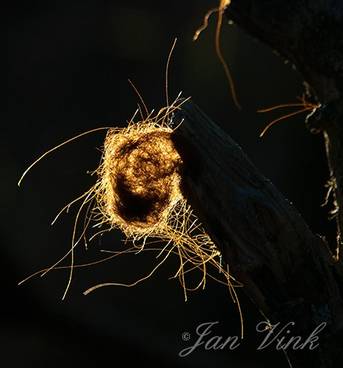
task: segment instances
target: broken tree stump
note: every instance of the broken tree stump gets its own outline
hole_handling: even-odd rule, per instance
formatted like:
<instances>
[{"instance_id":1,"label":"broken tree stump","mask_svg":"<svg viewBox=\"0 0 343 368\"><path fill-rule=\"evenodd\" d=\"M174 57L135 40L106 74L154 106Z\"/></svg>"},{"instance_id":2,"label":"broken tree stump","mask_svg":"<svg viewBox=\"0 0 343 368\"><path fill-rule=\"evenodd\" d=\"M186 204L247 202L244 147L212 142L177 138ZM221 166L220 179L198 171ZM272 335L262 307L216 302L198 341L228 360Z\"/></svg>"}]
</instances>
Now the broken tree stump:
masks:
<instances>
[{"instance_id":1,"label":"broken tree stump","mask_svg":"<svg viewBox=\"0 0 343 368\"><path fill-rule=\"evenodd\" d=\"M334 367L333 362L341 351L331 344L342 331L343 325L343 303L333 266L332 258L324 240L312 232L296 209L275 187L272 183L259 172L236 143L193 103L186 102L177 116L184 121L172 136L184 163L182 178L182 189L186 197L213 241L220 250L233 276L244 284L243 290L269 319L273 323L295 322L296 335L307 336L321 321L327 324L323 337L321 358L323 363L322 367ZM312 351L303 358L302 353L295 353L296 361L314 364L319 361L317 355Z\"/></svg>"}]
</instances>

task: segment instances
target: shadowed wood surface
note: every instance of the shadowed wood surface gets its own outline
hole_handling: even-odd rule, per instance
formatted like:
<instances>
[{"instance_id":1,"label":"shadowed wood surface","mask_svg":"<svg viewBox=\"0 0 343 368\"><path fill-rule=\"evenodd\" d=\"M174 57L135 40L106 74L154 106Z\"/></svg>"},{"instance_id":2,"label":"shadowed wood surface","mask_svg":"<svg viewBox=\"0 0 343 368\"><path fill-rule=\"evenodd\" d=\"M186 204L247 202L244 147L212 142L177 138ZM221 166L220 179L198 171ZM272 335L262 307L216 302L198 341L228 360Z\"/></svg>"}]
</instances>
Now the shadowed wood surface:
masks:
<instances>
[{"instance_id":1,"label":"shadowed wood surface","mask_svg":"<svg viewBox=\"0 0 343 368\"><path fill-rule=\"evenodd\" d=\"M328 341L343 328L342 301L326 243L318 236L312 233L303 219L290 202L283 197L269 180L263 176L251 162L237 144L194 104L188 102L182 106L182 110L178 114L184 121L174 134L174 140L185 164L183 175L183 191L198 216L214 242L219 247L232 274L244 285L243 289L265 315L273 322L295 322L295 333L305 337L321 322L327 322L324 340ZM295 357L302 362L317 362L316 352L311 352L307 357Z\"/></svg>"}]
</instances>

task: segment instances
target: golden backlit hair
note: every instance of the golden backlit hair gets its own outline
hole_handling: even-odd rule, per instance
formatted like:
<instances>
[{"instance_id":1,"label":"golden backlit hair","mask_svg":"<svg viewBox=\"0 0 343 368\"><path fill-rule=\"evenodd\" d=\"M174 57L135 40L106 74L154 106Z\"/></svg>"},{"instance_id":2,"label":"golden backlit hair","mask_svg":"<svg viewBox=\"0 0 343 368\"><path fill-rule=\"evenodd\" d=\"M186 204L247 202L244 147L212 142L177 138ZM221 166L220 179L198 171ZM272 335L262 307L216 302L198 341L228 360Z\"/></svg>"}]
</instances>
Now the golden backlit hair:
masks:
<instances>
[{"instance_id":1,"label":"golden backlit hair","mask_svg":"<svg viewBox=\"0 0 343 368\"><path fill-rule=\"evenodd\" d=\"M130 284L111 281L99 283L83 292L86 295L101 287L112 286L122 286L131 287L149 278L166 260L172 254L178 257L179 265L172 278L177 278L183 288L185 301L189 291L205 288L208 277L227 286L233 300L237 305L241 323L241 333L243 337L243 318L235 287L243 286L231 276L227 266L223 266L220 252L208 235L189 205L180 188L182 176L183 161L173 142L173 133L183 122L175 122L174 115L189 98L181 99L179 95L173 102L169 104L168 87L168 68L172 51L175 45L175 41L169 54L166 69L166 97L167 105L156 113L148 111L143 99L131 82L140 99L144 111L139 107L125 128L101 127L82 133L49 150L31 164L19 180L19 185L31 168L50 153L86 134L101 130L107 131L102 151L102 159L98 168L92 174L97 177L95 184L87 191L62 208L52 223L73 204L80 203L75 219L70 250L51 266L36 272L21 282L22 283L36 275L44 275L54 269L69 269L68 281L62 299L64 299L70 287L74 269L100 263L121 255L131 253L136 254L146 251L156 252L156 265L147 275ZM114 229L120 229L126 236L128 246L124 251L102 250L109 255L102 259L85 264L75 264L75 247L83 241L87 247L87 243L99 235ZM200 276L195 285L187 285L187 275L194 270L200 271ZM86 235L91 223L96 230L92 236ZM70 260L70 265L60 265L68 256ZM141 117L137 121L136 117L139 112Z\"/></svg>"}]
</instances>

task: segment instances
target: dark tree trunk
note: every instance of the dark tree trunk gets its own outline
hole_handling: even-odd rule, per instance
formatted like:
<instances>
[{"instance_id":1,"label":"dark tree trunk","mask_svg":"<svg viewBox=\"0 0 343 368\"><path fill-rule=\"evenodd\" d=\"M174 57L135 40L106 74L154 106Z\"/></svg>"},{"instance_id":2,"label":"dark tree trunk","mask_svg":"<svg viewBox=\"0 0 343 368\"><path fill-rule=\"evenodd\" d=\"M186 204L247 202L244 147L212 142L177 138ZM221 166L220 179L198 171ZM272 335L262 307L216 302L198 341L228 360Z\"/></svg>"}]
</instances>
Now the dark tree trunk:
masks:
<instances>
[{"instance_id":1,"label":"dark tree trunk","mask_svg":"<svg viewBox=\"0 0 343 368\"><path fill-rule=\"evenodd\" d=\"M307 336L323 321L327 325L321 336L321 350L297 353L289 352L294 361L318 367L320 359L324 367L332 367L342 350L342 343L337 339L343 328L343 307L342 298L337 281L332 258L325 242L322 238L312 233L299 213L257 169L249 160L238 145L197 107L191 103L186 103L179 114L185 121L174 133L175 143L185 163L182 188L186 197L189 201L214 242L220 249L233 275L244 284L244 290L257 306L271 322L284 324L294 322L293 334Z\"/></svg>"},{"instance_id":2,"label":"dark tree trunk","mask_svg":"<svg viewBox=\"0 0 343 368\"><path fill-rule=\"evenodd\" d=\"M184 159L183 190L215 244L219 247L233 275L244 284L244 290L272 323L295 321L296 333L304 337L323 321L327 324L320 341L320 348L313 351L289 352L295 367L337 367L343 364L343 281L342 262L334 258L329 247L321 237L312 233L298 212L254 166L234 141L193 104L189 103L183 106L180 114L185 121L175 133L175 141ZM343 2L339 0L232 0L226 11L226 16L255 37L269 45L283 57L292 62L303 76L307 91L322 106L306 120L311 132L323 132L337 211L337 247L339 247L343 225L343 32Z\"/></svg>"}]
</instances>

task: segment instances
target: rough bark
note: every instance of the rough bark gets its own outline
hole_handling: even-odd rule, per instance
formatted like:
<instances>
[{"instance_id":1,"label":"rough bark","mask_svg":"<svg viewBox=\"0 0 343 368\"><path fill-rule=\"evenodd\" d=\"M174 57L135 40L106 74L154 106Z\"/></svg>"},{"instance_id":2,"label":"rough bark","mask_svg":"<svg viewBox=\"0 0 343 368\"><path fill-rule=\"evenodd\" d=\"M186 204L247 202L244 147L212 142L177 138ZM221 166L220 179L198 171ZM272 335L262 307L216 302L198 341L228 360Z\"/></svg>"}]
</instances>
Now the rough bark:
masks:
<instances>
[{"instance_id":1,"label":"rough bark","mask_svg":"<svg viewBox=\"0 0 343 368\"><path fill-rule=\"evenodd\" d=\"M334 261L329 248L323 239L312 233L298 212L252 164L236 143L215 125L208 117L192 104L183 106L181 114L185 121L176 132L175 140L184 158L185 166L183 189L213 240L220 249L233 274L244 284L244 290L264 313L274 322L295 321L299 335L305 335L323 320L328 324L320 349L309 354L293 353L297 366L330 367L341 366L343 347L343 316L342 312L343 280L342 264ZM343 2L339 0L232 0L226 11L226 16L250 34L270 46L295 66L302 75L309 95L322 106L306 120L311 132L323 132L325 141L335 204L337 208L337 237L339 246L343 227L343 20Z\"/></svg>"},{"instance_id":2,"label":"rough bark","mask_svg":"<svg viewBox=\"0 0 343 368\"><path fill-rule=\"evenodd\" d=\"M323 367L332 367L341 351L332 343L342 331L343 323L343 308L341 295L335 276L329 251L323 239L312 233L298 212L256 168L249 160L238 145L197 107L191 103L185 103L179 115L184 121L174 134L174 141L184 161L183 181L182 186L184 193L215 243L220 249L233 275L245 285L243 289L265 315L274 323L295 322L294 334L306 336L321 322L326 322L327 326L321 340L321 351L296 353L293 358L300 364L310 364L314 367L319 367L319 352Z\"/></svg>"},{"instance_id":3,"label":"rough bark","mask_svg":"<svg viewBox=\"0 0 343 368\"><path fill-rule=\"evenodd\" d=\"M330 172L330 181L334 190L334 201L337 212L337 247L341 246L343 226L343 2L339 0L294 0L290 1L278 0L232 0L225 14L240 27L256 38L269 45L283 57L291 62L302 75L308 89L309 94L320 103L321 107L307 119L307 125L312 132L319 132L323 130Z\"/></svg>"}]
</instances>

